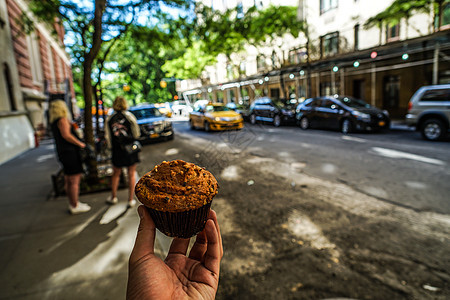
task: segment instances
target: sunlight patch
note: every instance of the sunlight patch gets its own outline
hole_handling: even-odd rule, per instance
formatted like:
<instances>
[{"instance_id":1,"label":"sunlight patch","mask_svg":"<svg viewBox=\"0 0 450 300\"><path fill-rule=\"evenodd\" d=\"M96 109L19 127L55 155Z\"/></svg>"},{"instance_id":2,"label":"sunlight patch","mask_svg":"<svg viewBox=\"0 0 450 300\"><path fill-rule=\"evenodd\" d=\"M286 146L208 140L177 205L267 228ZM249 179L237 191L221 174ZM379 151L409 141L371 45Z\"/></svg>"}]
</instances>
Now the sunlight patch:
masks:
<instances>
[{"instance_id":1,"label":"sunlight patch","mask_svg":"<svg viewBox=\"0 0 450 300\"><path fill-rule=\"evenodd\" d=\"M177 155L179 152L179 150L175 148L170 148L172 149L168 149L165 153L165 155Z\"/></svg>"},{"instance_id":2,"label":"sunlight patch","mask_svg":"<svg viewBox=\"0 0 450 300\"><path fill-rule=\"evenodd\" d=\"M339 257L339 253L336 249L336 245L330 242L323 234L321 229L317 226L306 216L302 214L298 211L294 210L291 214L288 219L287 226L286 223L283 227L285 226L296 236L304 241L307 241L311 243L311 246L317 249L329 249L333 257Z\"/></svg>"},{"instance_id":3,"label":"sunlight patch","mask_svg":"<svg viewBox=\"0 0 450 300\"><path fill-rule=\"evenodd\" d=\"M221 177L222 178L226 180L236 180L240 178L240 177L237 166L231 165L233 166L229 166L222 170Z\"/></svg>"},{"instance_id":4,"label":"sunlight patch","mask_svg":"<svg viewBox=\"0 0 450 300\"><path fill-rule=\"evenodd\" d=\"M330 173L335 173L337 169L338 168L334 165L330 163L327 163L322 165L322 171L325 173L332 174Z\"/></svg>"},{"instance_id":5,"label":"sunlight patch","mask_svg":"<svg viewBox=\"0 0 450 300\"><path fill-rule=\"evenodd\" d=\"M37 163L40 163L53 158L54 156L54 154L48 154L46 155L42 155L40 156L36 159Z\"/></svg>"}]
</instances>

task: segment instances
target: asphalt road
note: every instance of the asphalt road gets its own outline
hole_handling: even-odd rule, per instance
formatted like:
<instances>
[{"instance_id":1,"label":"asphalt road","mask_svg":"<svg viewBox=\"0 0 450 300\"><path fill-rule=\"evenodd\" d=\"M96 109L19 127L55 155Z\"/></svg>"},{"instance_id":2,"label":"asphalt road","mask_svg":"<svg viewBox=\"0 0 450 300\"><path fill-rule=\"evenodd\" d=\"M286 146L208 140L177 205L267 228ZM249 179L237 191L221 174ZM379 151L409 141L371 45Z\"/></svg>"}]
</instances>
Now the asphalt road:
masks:
<instances>
[{"instance_id":1,"label":"asphalt road","mask_svg":"<svg viewBox=\"0 0 450 300\"><path fill-rule=\"evenodd\" d=\"M226 144L234 150L247 152L252 155L274 158L300 169L306 174L331 181L345 184L358 191L384 201L418 211L430 211L445 214L450 213L450 140L439 142L431 142L422 140L419 133L403 128L380 133L354 133L346 136L338 132L313 129L305 131L293 126L274 127L268 124L251 125L247 123L242 131L207 133L200 130L191 130L186 122L174 122L176 132L183 135Z\"/></svg>"}]
</instances>

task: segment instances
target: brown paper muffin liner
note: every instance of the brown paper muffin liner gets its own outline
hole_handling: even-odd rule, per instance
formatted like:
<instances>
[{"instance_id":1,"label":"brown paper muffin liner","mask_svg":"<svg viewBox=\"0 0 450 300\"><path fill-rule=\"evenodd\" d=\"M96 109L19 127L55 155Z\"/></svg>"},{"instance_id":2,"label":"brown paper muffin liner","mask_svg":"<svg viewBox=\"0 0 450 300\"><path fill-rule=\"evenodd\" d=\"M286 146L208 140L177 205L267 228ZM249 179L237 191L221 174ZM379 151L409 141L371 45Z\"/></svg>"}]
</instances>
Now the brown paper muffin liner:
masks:
<instances>
[{"instance_id":1,"label":"brown paper muffin liner","mask_svg":"<svg viewBox=\"0 0 450 300\"><path fill-rule=\"evenodd\" d=\"M185 238L189 238L195 235L204 229L210 209L211 202L197 209L183 212L165 212L159 211L146 207L150 214L154 222L157 229L166 235L172 237Z\"/></svg>"}]
</instances>

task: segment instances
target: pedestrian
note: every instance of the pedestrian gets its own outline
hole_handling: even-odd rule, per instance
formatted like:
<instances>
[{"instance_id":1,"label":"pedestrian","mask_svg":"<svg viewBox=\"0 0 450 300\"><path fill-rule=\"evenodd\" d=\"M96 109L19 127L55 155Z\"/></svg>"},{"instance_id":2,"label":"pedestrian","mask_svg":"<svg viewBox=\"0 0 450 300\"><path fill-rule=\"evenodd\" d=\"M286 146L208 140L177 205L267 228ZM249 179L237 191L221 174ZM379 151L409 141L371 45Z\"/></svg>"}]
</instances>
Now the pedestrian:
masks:
<instances>
[{"instance_id":1,"label":"pedestrian","mask_svg":"<svg viewBox=\"0 0 450 300\"><path fill-rule=\"evenodd\" d=\"M55 142L57 155L59 160L63 167L65 186L65 190L69 200L69 212L72 214L77 214L89 211L92 208L87 204L78 201L80 182L83 171L81 152L86 146L77 135L74 127L70 119L68 108L65 102L61 100L56 100L50 103L49 118Z\"/></svg>"},{"instance_id":2,"label":"pedestrian","mask_svg":"<svg viewBox=\"0 0 450 300\"><path fill-rule=\"evenodd\" d=\"M129 187L128 196L128 207L132 207L136 205L136 201L134 198L134 188L136 181L136 171L137 163L140 162L138 152L130 153L126 150L126 146L132 144L140 135L140 130L135 116L126 109L128 109L128 105L124 97L118 96L114 101L113 105L114 113L107 118L105 129L105 137L107 141L108 147L112 149L112 157L113 173L111 181L111 194L106 201L109 204L114 204L118 203L117 192L119 184L121 172L123 167L127 167L128 173L128 183Z\"/></svg>"},{"instance_id":3,"label":"pedestrian","mask_svg":"<svg viewBox=\"0 0 450 300\"><path fill-rule=\"evenodd\" d=\"M139 206L138 210L140 221L134 247L129 259L129 271L126 300L144 299L148 300L157 299L214 299L218 288L221 261L223 257L223 251L222 240L216 214L213 210L210 210L204 230L197 234L195 242L187 255L190 239L174 238L166 258L163 260L155 254L154 249L156 229L150 214L144 206Z\"/></svg>"}]
</instances>

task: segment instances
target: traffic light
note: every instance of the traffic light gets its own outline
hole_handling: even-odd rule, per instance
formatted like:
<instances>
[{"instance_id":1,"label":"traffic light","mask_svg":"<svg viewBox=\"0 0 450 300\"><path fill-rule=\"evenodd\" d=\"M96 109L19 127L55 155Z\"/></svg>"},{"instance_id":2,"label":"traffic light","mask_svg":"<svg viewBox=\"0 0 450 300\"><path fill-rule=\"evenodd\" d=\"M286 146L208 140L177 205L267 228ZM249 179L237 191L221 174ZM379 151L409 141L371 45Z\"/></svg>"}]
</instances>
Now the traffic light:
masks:
<instances>
[{"instance_id":1,"label":"traffic light","mask_svg":"<svg viewBox=\"0 0 450 300\"><path fill-rule=\"evenodd\" d=\"M131 90L129 89L131 89L129 85L125 84L124 86L123 84L123 91L127 92Z\"/></svg>"},{"instance_id":2,"label":"traffic light","mask_svg":"<svg viewBox=\"0 0 450 300\"><path fill-rule=\"evenodd\" d=\"M377 56L378 55L376 51L372 51L374 52L371 52L370 57L373 59L375 59Z\"/></svg>"},{"instance_id":3,"label":"traffic light","mask_svg":"<svg viewBox=\"0 0 450 300\"><path fill-rule=\"evenodd\" d=\"M359 61L355 61L353 64L353 65L355 68L359 67L360 64Z\"/></svg>"},{"instance_id":4,"label":"traffic light","mask_svg":"<svg viewBox=\"0 0 450 300\"><path fill-rule=\"evenodd\" d=\"M409 57L410 56L406 53L405 52L402 56L402 60L407 60Z\"/></svg>"},{"instance_id":5,"label":"traffic light","mask_svg":"<svg viewBox=\"0 0 450 300\"><path fill-rule=\"evenodd\" d=\"M161 83L160 84L161 88L166 88L167 86L167 82L163 80L159 82Z\"/></svg>"},{"instance_id":6,"label":"traffic light","mask_svg":"<svg viewBox=\"0 0 450 300\"><path fill-rule=\"evenodd\" d=\"M179 98L178 95L174 95L173 99L176 100L180 99Z\"/></svg>"}]
</instances>

